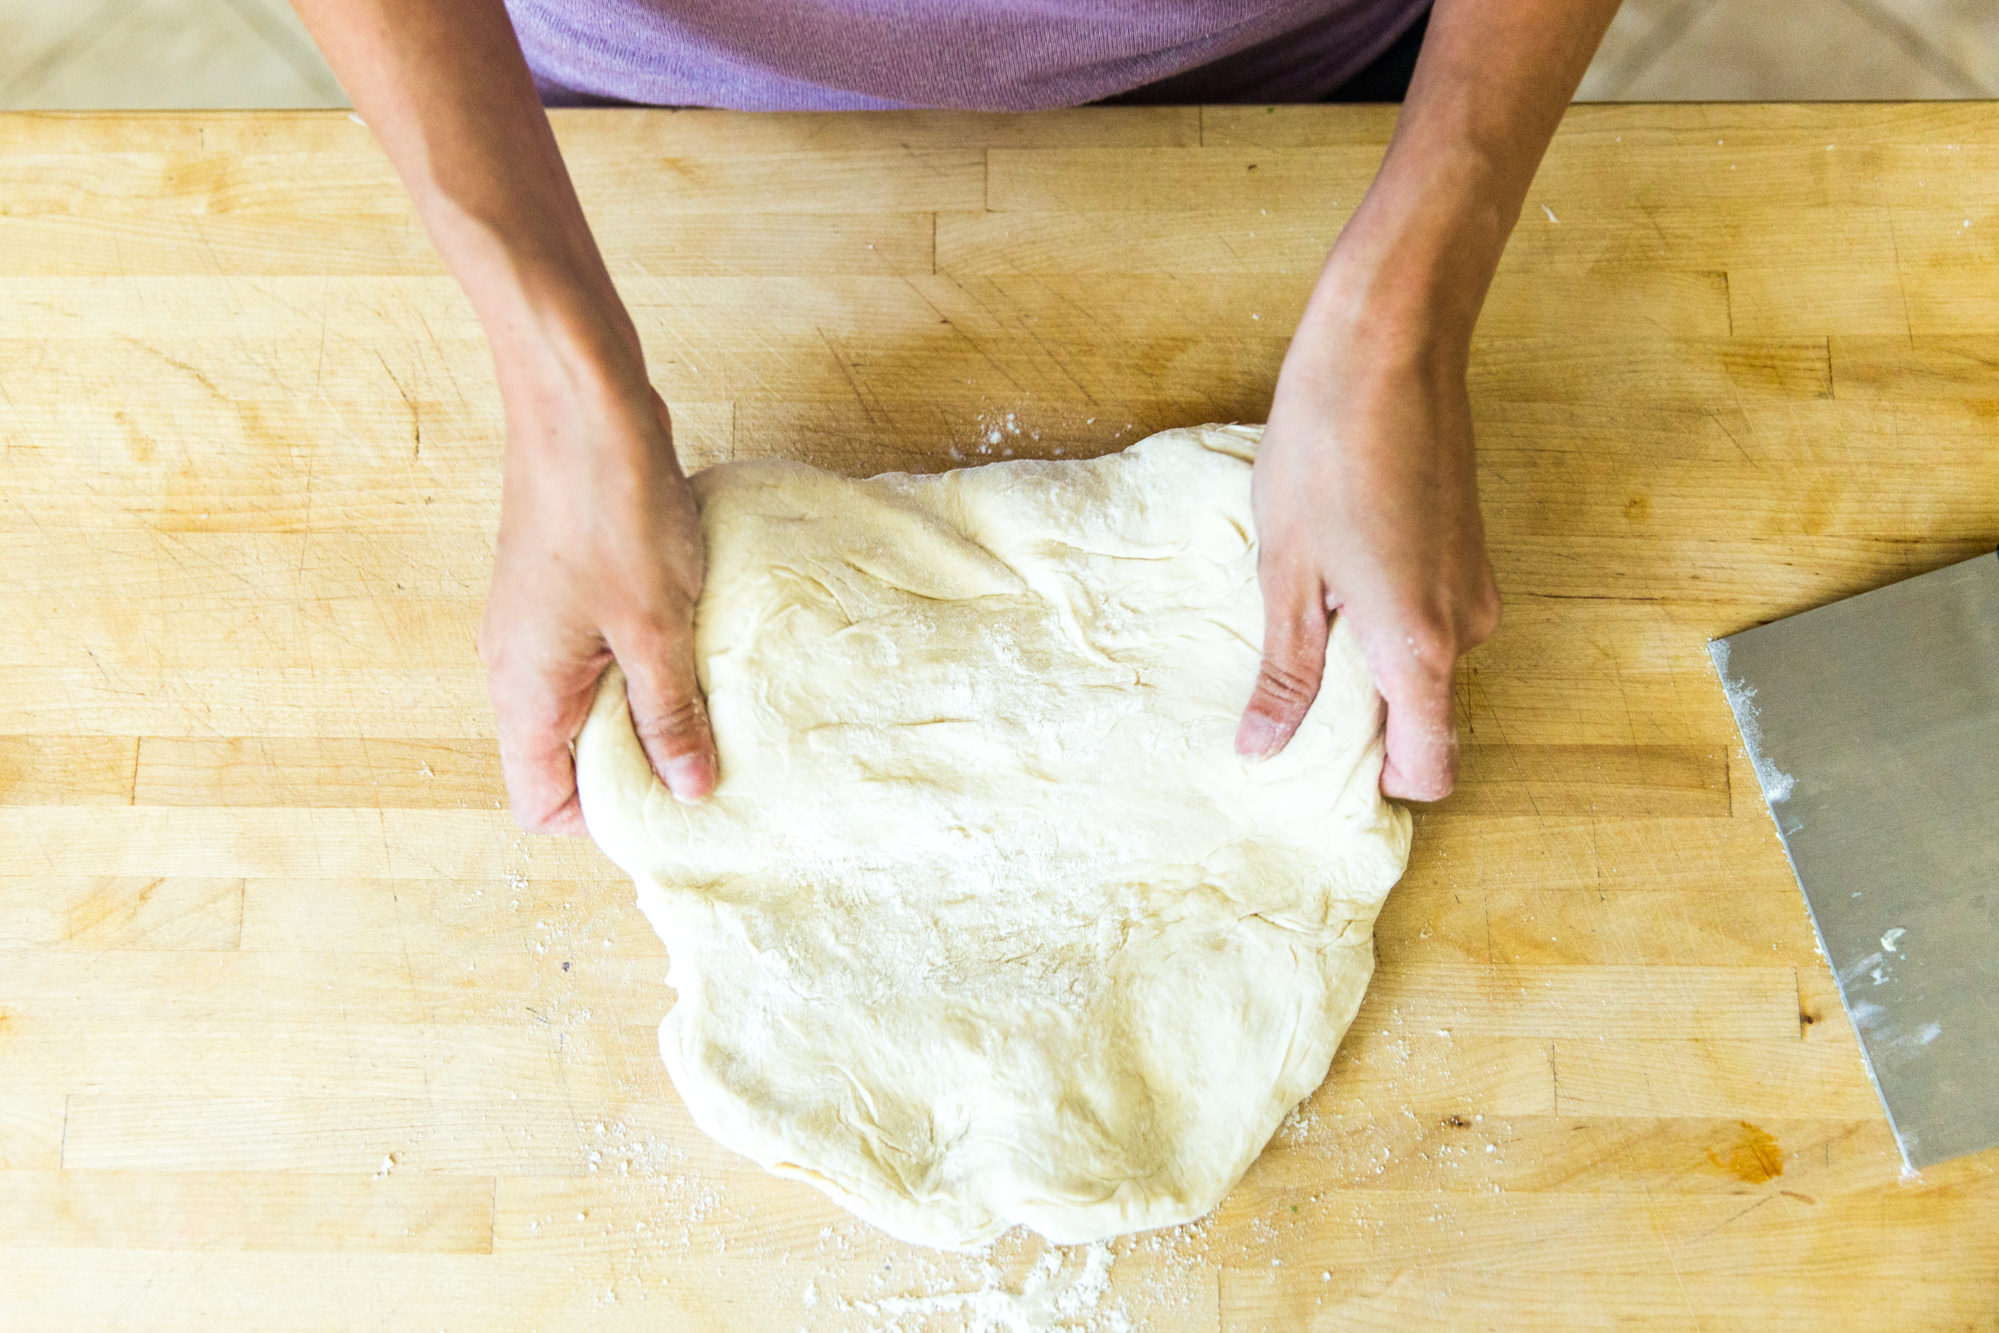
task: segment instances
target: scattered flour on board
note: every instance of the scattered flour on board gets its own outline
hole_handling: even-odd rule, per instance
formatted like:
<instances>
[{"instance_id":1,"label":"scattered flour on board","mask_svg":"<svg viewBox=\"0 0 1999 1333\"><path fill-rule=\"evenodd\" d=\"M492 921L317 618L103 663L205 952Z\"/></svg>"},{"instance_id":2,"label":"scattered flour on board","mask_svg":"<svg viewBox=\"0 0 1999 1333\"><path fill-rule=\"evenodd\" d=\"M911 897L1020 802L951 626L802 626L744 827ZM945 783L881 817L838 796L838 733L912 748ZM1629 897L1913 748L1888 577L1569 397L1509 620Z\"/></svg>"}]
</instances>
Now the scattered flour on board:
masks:
<instances>
[{"instance_id":1,"label":"scattered flour on board","mask_svg":"<svg viewBox=\"0 0 1999 1333\"><path fill-rule=\"evenodd\" d=\"M1031 458L1062 459L1071 452L1071 445L1054 440L1087 441L1077 454L1086 457L1100 451L1106 432L1098 430L1098 417L1077 418L1044 411L1038 415L1039 425L1021 420L1026 403L1013 408L985 410L977 414L970 444L953 444L947 454L956 465L973 466L1025 456ZM1109 442L1119 446L1129 444L1142 433L1134 422L1127 421L1122 427L1106 427ZM1052 433L1052 439L1043 443L1044 430Z\"/></svg>"},{"instance_id":2,"label":"scattered flour on board","mask_svg":"<svg viewBox=\"0 0 1999 1333\"><path fill-rule=\"evenodd\" d=\"M1057 1247L1016 1229L972 1253L952 1253L894 1246L891 1257L881 1258L882 1237L853 1220L821 1229L813 1262L817 1273L800 1291L800 1333L861 1329L873 1333L1137 1333L1179 1310L1192 1314L1213 1289L1200 1270L1211 1253L1211 1216L1185 1225L1087 1245ZM1113 1280L1113 1271L1122 1258L1127 1264Z\"/></svg>"},{"instance_id":3,"label":"scattered flour on board","mask_svg":"<svg viewBox=\"0 0 1999 1333\"><path fill-rule=\"evenodd\" d=\"M1310 1107L1310 1097L1297 1103L1280 1123L1273 1137L1274 1142L1287 1147L1296 1146L1309 1140L1319 1126L1319 1115Z\"/></svg>"},{"instance_id":4,"label":"scattered flour on board","mask_svg":"<svg viewBox=\"0 0 1999 1333\"><path fill-rule=\"evenodd\" d=\"M978 1286L952 1287L916 1295L900 1295L842 1301L844 1309L872 1318L874 1327L890 1333L927 1328L937 1315L957 1315L964 1333L1041 1333L1045 1330L1076 1330L1080 1333L1134 1333L1137 1327L1119 1303L1106 1304L1113 1256L1109 1244L1101 1242L1067 1249L1051 1248L1038 1259L1017 1286L1007 1284L1002 1268L990 1258L981 1259L975 1272Z\"/></svg>"}]
</instances>

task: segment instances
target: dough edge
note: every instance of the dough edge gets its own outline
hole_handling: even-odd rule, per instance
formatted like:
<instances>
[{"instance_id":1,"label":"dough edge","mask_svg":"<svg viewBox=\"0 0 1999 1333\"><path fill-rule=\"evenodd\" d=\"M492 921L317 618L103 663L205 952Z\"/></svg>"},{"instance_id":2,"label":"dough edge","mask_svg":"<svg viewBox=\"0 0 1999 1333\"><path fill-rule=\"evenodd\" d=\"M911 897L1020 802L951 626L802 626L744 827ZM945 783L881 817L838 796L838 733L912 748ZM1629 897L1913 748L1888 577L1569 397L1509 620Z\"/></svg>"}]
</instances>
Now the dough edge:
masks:
<instances>
[{"instance_id":1,"label":"dough edge","mask_svg":"<svg viewBox=\"0 0 1999 1333\"><path fill-rule=\"evenodd\" d=\"M693 964L685 912L701 910L698 891L664 882L652 873L655 853L645 821L628 817L651 801L671 801L651 774L626 710L622 675L614 665L606 672L577 745L578 779L589 829L609 856L634 878L640 906L672 953L670 981L680 996L658 1028L663 1061L694 1122L716 1141L750 1158L773 1175L806 1181L864 1220L901 1239L946 1250L976 1248L1016 1225L1026 1225L1057 1244L1076 1244L1193 1221L1212 1211L1249 1170L1289 1112L1323 1082L1372 976L1372 922L1407 857L1410 823L1407 811L1388 803L1381 804L1396 869L1364 911L1356 911L1317 942L1319 988L1317 1022L1303 1023L1259 1114L1247 1121L1239 1158L1198 1192L1181 1196L1150 1190L1145 1179L1126 1179L1094 1198L1019 1198L1010 1207L979 1219L941 1200L884 1193L798 1163L792 1145L745 1115L734 1092L703 1072L694 1054L704 981ZM1258 428L1206 427L1161 434L1196 436L1202 448L1248 463L1252 457ZM1382 759L1378 735L1355 778L1377 783ZM1257 918L1237 923L1243 931L1282 932L1284 928ZM1336 622L1335 637L1351 639ZM1358 656L1350 640L1340 650Z\"/></svg>"}]
</instances>

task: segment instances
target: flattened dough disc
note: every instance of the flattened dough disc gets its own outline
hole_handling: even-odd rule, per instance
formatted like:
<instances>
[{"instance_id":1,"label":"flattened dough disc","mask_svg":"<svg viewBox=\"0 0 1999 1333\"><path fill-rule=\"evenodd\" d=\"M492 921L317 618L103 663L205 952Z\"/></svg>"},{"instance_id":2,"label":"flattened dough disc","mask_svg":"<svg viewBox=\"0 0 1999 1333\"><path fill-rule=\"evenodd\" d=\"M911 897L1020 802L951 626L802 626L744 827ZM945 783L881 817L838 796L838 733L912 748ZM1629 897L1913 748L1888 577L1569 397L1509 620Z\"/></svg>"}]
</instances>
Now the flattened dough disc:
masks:
<instances>
[{"instance_id":1,"label":"flattened dough disc","mask_svg":"<svg viewBox=\"0 0 1999 1333\"><path fill-rule=\"evenodd\" d=\"M858 482L782 461L726 464L695 476L709 566L697 619L697 659L720 750L722 783L708 803L683 807L653 777L634 734L619 675L608 673L576 750L582 803L591 834L637 884L640 904L669 947L676 1000L659 1033L674 1084L703 1130L777 1174L805 1179L894 1236L935 1246L973 1246L1018 1223L1068 1244L1195 1219L1219 1203L1294 1104L1321 1082L1372 971L1372 921L1407 859L1409 816L1380 797L1379 703L1352 635L1336 622L1322 691L1287 751L1258 765L1236 758L1231 741L1258 667L1262 627L1248 482L1255 427L1172 430L1095 461L1002 463L930 477L890 474Z\"/></svg>"}]
</instances>

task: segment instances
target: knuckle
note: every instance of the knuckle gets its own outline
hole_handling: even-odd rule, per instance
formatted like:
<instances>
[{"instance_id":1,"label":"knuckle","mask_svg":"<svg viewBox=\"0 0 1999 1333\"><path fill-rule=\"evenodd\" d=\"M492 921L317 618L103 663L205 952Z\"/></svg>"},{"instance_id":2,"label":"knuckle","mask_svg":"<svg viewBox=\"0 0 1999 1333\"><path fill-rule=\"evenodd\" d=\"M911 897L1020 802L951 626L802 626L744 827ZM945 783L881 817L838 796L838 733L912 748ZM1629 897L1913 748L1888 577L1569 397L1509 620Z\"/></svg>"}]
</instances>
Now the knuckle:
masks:
<instances>
[{"instance_id":1,"label":"knuckle","mask_svg":"<svg viewBox=\"0 0 1999 1333\"><path fill-rule=\"evenodd\" d=\"M1255 688L1258 695L1286 710L1299 710L1308 706L1317 692L1317 683L1308 672L1292 664L1267 657L1262 662Z\"/></svg>"},{"instance_id":2,"label":"knuckle","mask_svg":"<svg viewBox=\"0 0 1999 1333\"><path fill-rule=\"evenodd\" d=\"M692 695L660 712L650 713L634 721L635 730L642 741L660 747L671 755L705 748L708 723L705 705L698 695Z\"/></svg>"},{"instance_id":3,"label":"knuckle","mask_svg":"<svg viewBox=\"0 0 1999 1333\"><path fill-rule=\"evenodd\" d=\"M526 832L541 835L561 834L569 828L569 821L564 817L570 803L566 799L561 803L534 811L526 810L516 807L514 813L517 824Z\"/></svg>"},{"instance_id":4,"label":"knuckle","mask_svg":"<svg viewBox=\"0 0 1999 1333\"><path fill-rule=\"evenodd\" d=\"M636 658L642 663L661 663L688 657L692 644L691 608L664 609L646 614L627 623L612 638L622 657Z\"/></svg>"},{"instance_id":5,"label":"knuckle","mask_svg":"<svg viewBox=\"0 0 1999 1333\"><path fill-rule=\"evenodd\" d=\"M490 679L499 679L512 675L515 668L516 655L509 650L505 637L491 627L481 628L475 640L476 652Z\"/></svg>"},{"instance_id":6,"label":"knuckle","mask_svg":"<svg viewBox=\"0 0 1999 1333\"><path fill-rule=\"evenodd\" d=\"M670 640L683 636L691 624L696 602L676 580L663 579L652 584L635 597L627 629L632 633Z\"/></svg>"},{"instance_id":7,"label":"knuckle","mask_svg":"<svg viewBox=\"0 0 1999 1333\"><path fill-rule=\"evenodd\" d=\"M511 649L498 637L482 636L480 643L480 655L486 674L488 689L496 704L506 704L535 693L536 673L528 668L522 655Z\"/></svg>"},{"instance_id":8,"label":"knuckle","mask_svg":"<svg viewBox=\"0 0 1999 1333\"><path fill-rule=\"evenodd\" d=\"M526 831L540 833L561 831L562 817L576 791L572 772L551 754L532 757L503 756L510 810L516 822Z\"/></svg>"},{"instance_id":9,"label":"knuckle","mask_svg":"<svg viewBox=\"0 0 1999 1333\"><path fill-rule=\"evenodd\" d=\"M1419 674L1430 676L1448 674L1457 654L1456 636L1435 621L1424 621L1409 628L1405 634L1405 642L1412 665Z\"/></svg>"},{"instance_id":10,"label":"knuckle","mask_svg":"<svg viewBox=\"0 0 1999 1333\"><path fill-rule=\"evenodd\" d=\"M1386 664L1380 675L1381 693L1392 700L1405 705L1448 694L1453 677L1454 657L1446 655L1421 655L1413 651L1401 660Z\"/></svg>"},{"instance_id":11,"label":"knuckle","mask_svg":"<svg viewBox=\"0 0 1999 1333\"><path fill-rule=\"evenodd\" d=\"M1329 615L1325 600L1316 596L1308 596L1300 599L1299 604L1280 617L1280 623L1286 636L1296 651L1302 651L1305 646L1329 633Z\"/></svg>"},{"instance_id":12,"label":"knuckle","mask_svg":"<svg viewBox=\"0 0 1999 1333\"><path fill-rule=\"evenodd\" d=\"M1272 650L1300 654L1329 631L1330 622L1329 601L1322 585L1315 580L1285 576L1270 580L1264 590L1264 615L1267 643Z\"/></svg>"},{"instance_id":13,"label":"knuckle","mask_svg":"<svg viewBox=\"0 0 1999 1333\"><path fill-rule=\"evenodd\" d=\"M1481 584L1469 610L1466 638L1468 646L1475 646L1491 638L1498 630L1502 616L1502 600L1495 583L1489 573Z\"/></svg>"},{"instance_id":14,"label":"knuckle","mask_svg":"<svg viewBox=\"0 0 1999 1333\"><path fill-rule=\"evenodd\" d=\"M521 688L513 683L496 681L491 685L496 717L503 745L514 749L532 752L547 748L554 738L566 730L567 715L560 702L549 691Z\"/></svg>"}]
</instances>

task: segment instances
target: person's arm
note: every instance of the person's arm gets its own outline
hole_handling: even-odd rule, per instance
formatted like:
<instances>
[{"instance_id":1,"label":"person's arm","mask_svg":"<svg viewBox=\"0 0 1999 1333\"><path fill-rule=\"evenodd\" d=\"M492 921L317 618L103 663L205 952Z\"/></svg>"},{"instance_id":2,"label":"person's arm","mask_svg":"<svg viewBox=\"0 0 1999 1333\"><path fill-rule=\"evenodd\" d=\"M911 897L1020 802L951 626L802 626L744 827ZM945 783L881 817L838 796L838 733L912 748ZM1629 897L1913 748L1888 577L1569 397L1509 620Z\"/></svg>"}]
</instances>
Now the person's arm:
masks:
<instances>
[{"instance_id":1,"label":"person's arm","mask_svg":"<svg viewBox=\"0 0 1999 1333\"><path fill-rule=\"evenodd\" d=\"M596 682L614 655L625 673L635 726L657 772L677 798L698 801L716 782L716 758L692 659L692 616L703 576L702 548L693 497L673 452L668 412L649 385L639 340L593 240L501 0L294 0L298 11L406 185L431 238L469 296L491 344L507 422L505 474L493 585L478 641L495 709L504 774L514 814L532 832L583 832L569 745L588 713Z\"/></svg>"},{"instance_id":2,"label":"person's arm","mask_svg":"<svg viewBox=\"0 0 1999 1333\"><path fill-rule=\"evenodd\" d=\"M1256 759L1283 749L1319 691L1332 611L1348 618L1387 706L1383 792L1414 800L1440 799L1454 786L1458 757L1451 689L1454 661L1498 627L1499 599L1478 510L1466 370L1474 324L1535 171L1618 0L1437 0L1407 99L1379 174L1332 249L1283 364L1252 478L1266 619L1264 661L1236 739L1238 752Z\"/></svg>"}]
</instances>

